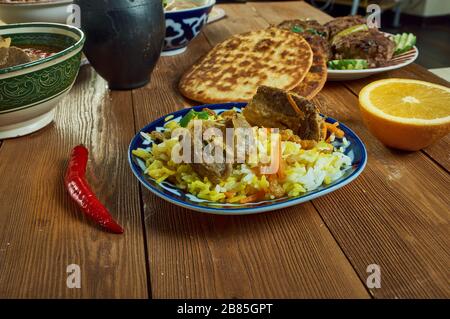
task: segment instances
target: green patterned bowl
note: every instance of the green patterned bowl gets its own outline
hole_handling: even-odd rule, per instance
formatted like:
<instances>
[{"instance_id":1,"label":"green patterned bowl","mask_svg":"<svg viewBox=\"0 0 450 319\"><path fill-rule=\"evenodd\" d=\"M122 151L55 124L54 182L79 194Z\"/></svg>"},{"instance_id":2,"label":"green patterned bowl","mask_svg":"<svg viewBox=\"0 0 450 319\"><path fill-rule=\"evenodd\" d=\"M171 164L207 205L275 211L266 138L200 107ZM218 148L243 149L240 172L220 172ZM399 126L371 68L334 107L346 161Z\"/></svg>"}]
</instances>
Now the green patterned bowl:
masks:
<instances>
[{"instance_id":1,"label":"green patterned bowl","mask_svg":"<svg viewBox=\"0 0 450 319\"><path fill-rule=\"evenodd\" d=\"M26 23L0 26L0 35L4 37L11 37L13 45L40 45L57 47L62 50L47 58L21 65L0 70L0 139L22 136L37 131L52 122L54 114L54 108L71 89L79 71L82 51L85 37L80 29L63 24L41 23Z\"/></svg>"}]
</instances>

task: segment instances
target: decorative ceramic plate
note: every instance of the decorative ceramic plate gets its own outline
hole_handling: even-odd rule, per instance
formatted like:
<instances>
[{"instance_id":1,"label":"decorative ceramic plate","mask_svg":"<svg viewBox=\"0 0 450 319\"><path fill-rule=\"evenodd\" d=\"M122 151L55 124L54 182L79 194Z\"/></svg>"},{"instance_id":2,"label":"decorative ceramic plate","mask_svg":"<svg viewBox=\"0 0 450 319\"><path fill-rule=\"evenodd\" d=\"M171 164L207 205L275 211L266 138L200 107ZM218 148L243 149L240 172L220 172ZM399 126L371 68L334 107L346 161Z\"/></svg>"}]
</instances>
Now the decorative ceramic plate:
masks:
<instances>
[{"instance_id":1,"label":"decorative ceramic plate","mask_svg":"<svg viewBox=\"0 0 450 319\"><path fill-rule=\"evenodd\" d=\"M328 81L343 81L359 79L367 77L372 75L389 71L401 68L406 66L414 62L417 58L419 54L417 47L416 47L404 53L400 54L396 56L390 61L390 65L383 67L366 69L362 70L334 70L328 69Z\"/></svg>"},{"instance_id":2,"label":"decorative ceramic plate","mask_svg":"<svg viewBox=\"0 0 450 319\"><path fill-rule=\"evenodd\" d=\"M150 177L144 174L145 168L145 162L132 154L132 150L139 148L147 149L151 149L151 142L142 137L141 132L149 133L155 130L161 130L166 123L165 119L169 116L174 116L170 121L179 121L192 108L188 108L167 115L153 122L142 129L133 139L130 144L128 154L129 163L134 174L144 186L156 195L165 200L176 205L189 209L201 212L226 215L238 215L260 213L288 207L306 202L334 191L344 186L354 180L363 170L367 162L367 154L366 149L363 143L357 135L347 127L341 123L339 127L344 131L347 139L351 145L346 149L345 154L351 158L352 164L345 172L341 178L330 184L304 194L298 197L287 197L271 200L266 200L255 203L241 204L218 203L200 199L193 195L181 190L169 182L164 182L160 184ZM199 111L206 107L220 114L225 111L235 108L240 110L247 104L243 103L228 103L224 104L205 105L193 107L194 110ZM333 124L336 120L327 117L326 121ZM335 142L337 146L341 142Z\"/></svg>"}]
</instances>

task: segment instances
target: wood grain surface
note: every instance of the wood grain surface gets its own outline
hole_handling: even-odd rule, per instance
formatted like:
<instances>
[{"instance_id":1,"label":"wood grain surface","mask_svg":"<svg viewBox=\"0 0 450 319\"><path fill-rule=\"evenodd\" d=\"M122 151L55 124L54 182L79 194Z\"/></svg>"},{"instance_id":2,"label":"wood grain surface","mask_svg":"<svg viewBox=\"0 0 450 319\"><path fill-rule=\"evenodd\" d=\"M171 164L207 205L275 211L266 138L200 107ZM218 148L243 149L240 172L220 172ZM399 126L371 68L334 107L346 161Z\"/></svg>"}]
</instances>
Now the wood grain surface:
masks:
<instances>
[{"instance_id":1,"label":"wood grain surface","mask_svg":"<svg viewBox=\"0 0 450 319\"><path fill-rule=\"evenodd\" d=\"M382 289L372 289L371 293L376 297L392 298L423 297L448 297L450 292L446 284L450 274L447 266L450 260L448 248L448 227L450 200L448 184L450 180L449 175L421 152L407 153L386 148L367 131L357 111L358 103L356 96L346 90L342 90L341 84L330 83L325 91L316 99L323 112L347 124L362 138L368 149L369 162L364 172L357 181L329 195L313 201L324 221L362 279L367 277L366 269L369 264L380 264L383 276Z\"/></svg>"},{"instance_id":2,"label":"wood grain surface","mask_svg":"<svg viewBox=\"0 0 450 319\"><path fill-rule=\"evenodd\" d=\"M133 112L130 92L109 92L105 83L89 66L81 69L77 83L66 99L58 107L55 122L48 127L27 137L4 141L0 154L0 230L0 298L148 298L145 254L139 200L138 184L130 172L126 159L127 145L134 134ZM121 236L105 233L84 218L81 212L71 201L64 188L63 178L71 148L81 142L90 149L90 160L88 164L88 174L94 190L127 231ZM81 271L81 289L68 289L66 285L68 264L79 264Z\"/></svg>"},{"instance_id":3,"label":"wood grain surface","mask_svg":"<svg viewBox=\"0 0 450 319\"><path fill-rule=\"evenodd\" d=\"M126 160L128 144L135 132L156 118L196 103L181 97L177 88L180 76L214 45L234 34L267 27L287 19L307 17L326 22L331 17L301 1L279 1L221 5L228 17L207 26L182 55L161 58L147 87L128 92L110 92L105 83L90 67L83 67L74 89L58 108L55 123L27 137L0 142L0 298L266 298L450 298L448 283L450 258L448 229L450 200L449 187L449 136L421 152L407 153L386 148L367 131L359 116L357 95L362 86L378 77L343 83L327 83L324 89L314 100L324 113L345 123L362 138L368 149L369 161L364 173L354 182L335 192L310 202L283 210L252 216L217 216L201 214L177 207L158 198L139 185L132 175ZM84 143L91 151L88 174L94 189L126 230L124 235L119 236L105 233L84 218L65 193L62 180L70 149L78 143ZM413 65L401 70L379 76L416 78L449 85L420 67ZM66 288L66 266L73 263L80 265L82 273L82 289ZM366 288L367 268L371 263L381 266L381 289Z\"/></svg>"}]
</instances>

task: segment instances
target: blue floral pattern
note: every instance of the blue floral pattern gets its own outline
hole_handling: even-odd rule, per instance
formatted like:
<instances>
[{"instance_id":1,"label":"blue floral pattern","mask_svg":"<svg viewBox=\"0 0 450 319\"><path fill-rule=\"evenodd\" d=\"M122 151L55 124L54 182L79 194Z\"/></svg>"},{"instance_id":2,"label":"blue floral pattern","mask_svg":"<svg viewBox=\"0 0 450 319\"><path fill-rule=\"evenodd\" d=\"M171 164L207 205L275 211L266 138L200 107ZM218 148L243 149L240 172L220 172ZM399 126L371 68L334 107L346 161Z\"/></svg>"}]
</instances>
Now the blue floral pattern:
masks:
<instances>
[{"instance_id":1,"label":"blue floral pattern","mask_svg":"<svg viewBox=\"0 0 450 319\"><path fill-rule=\"evenodd\" d=\"M187 46L188 43L198 35L203 27L207 22L209 14L213 6L200 8L187 11L175 12L165 12L166 22L166 32L165 43L163 51L172 51L181 49Z\"/></svg>"}]
</instances>

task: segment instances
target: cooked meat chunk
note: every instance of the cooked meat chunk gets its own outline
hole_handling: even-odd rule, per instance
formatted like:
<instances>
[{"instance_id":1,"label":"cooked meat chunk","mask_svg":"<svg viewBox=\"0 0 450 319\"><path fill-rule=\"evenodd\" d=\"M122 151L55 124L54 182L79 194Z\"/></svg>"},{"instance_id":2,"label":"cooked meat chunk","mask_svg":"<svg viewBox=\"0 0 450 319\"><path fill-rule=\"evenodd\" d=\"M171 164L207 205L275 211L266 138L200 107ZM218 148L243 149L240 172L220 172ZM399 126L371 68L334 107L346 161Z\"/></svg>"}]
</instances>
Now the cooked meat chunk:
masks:
<instances>
[{"instance_id":1,"label":"cooked meat chunk","mask_svg":"<svg viewBox=\"0 0 450 319\"><path fill-rule=\"evenodd\" d=\"M285 192L285 191L280 183L276 180L272 180L269 185L270 193L276 198L280 198L284 196Z\"/></svg>"},{"instance_id":2,"label":"cooked meat chunk","mask_svg":"<svg viewBox=\"0 0 450 319\"><path fill-rule=\"evenodd\" d=\"M227 128L233 128L234 140L234 149L228 151L233 151L235 159L239 162L248 158L249 154L254 150L257 151L251 147L255 147L255 139L253 133L252 127L243 115L235 112L233 116L231 113L226 114L225 120L225 124Z\"/></svg>"},{"instance_id":3,"label":"cooked meat chunk","mask_svg":"<svg viewBox=\"0 0 450 319\"><path fill-rule=\"evenodd\" d=\"M150 135L154 141L158 144L164 141L166 138L164 134L164 133L156 131L152 131Z\"/></svg>"},{"instance_id":4,"label":"cooked meat chunk","mask_svg":"<svg viewBox=\"0 0 450 319\"><path fill-rule=\"evenodd\" d=\"M215 184L219 184L221 180L225 180L231 174L232 170L232 163L214 163L210 164L204 163L192 163L192 168L199 176L208 178L208 180Z\"/></svg>"},{"instance_id":5,"label":"cooked meat chunk","mask_svg":"<svg viewBox=\"0 0 450 319\"><path fill-rule=\"evenodd\" d=\"M331 51L330 46L328 41L329 33L328 28L322 25L315 20L305 20L296 19L292 20L288 20L284 21L278 25L278 27L284 29L298 33L304 37L311 46L315 44L320 46L330 59L331 57Z\"/></svg>"},{"instance_id":6,"label":"cooked meat chunk","mask_svg":"<svg viewBox=\"0 0 450 319\"><path fill-rule=\"evenodd\" d=\"M381 32L375 29L371 29L368 31L358 32L352 33L346 36L340 37L333 43L332 48L334 55L334 59L367 59L368 61L369 67L378 67L386 65L387 61L391 60L393 56L395 48L395 43Z\"/></svg>"},{"instance_id":7,"label":"cooked meat chunk","mask_svg":"<svg viewBox=\"0 0 450 319\"><path fill-rule=\"evenodd\" d=\"M296 19L292 20L286 20L282 22L277 26L280 28L285 29L290 31L294 31L300 34L305 37L305 39L309 36L318 35L324 38L324 39L328 39L329 34L329 30L326 26L322 25L316 20L307 20Z\"/></svg>"},{"instance_id":8,"label":"cooked meat chunk","mask_svg":"<svg viewBox=\"0 0 450 319\"><path fill-rule=\"evenodd\" d=\"M0 69L14 66L26 63L33 61L32 60L29 55L22 50L22 49L15 47L10 47L8 48L0 48Z\"/></svg>"},{"instance_id":9,"label":"cooked meat chunk","mask_svg":"<svg viewBox=\"0 0 450 319\"><path fill-rule=\"evenodd\" d=\"M311 140L305 140L294 134L292 130L288 129L284 130L281 130L280 135L281 133L281 140L284 141L289 141L300 144L301 145L303 149L311 149L315 147L317 143L317 141ZM320 137L323 138L323 136Z\"/></svg>"},{"instance_id":10,"label":"cooked meat chunk","mask_svg":"<svg viewBox=\"0 0 450 319\"><path fill-rule=\"evenodd\" d=\"M232 109L233 110L228 110L223 112L222 114L221 112L221 116L225 121L234 117L237 113L236 111Z\"/></svg>"},{"instance_id":11,"label":"cooked meat chunk","mask_svg":"<svg viewBox=\"0 0 450 319\"><path fill-rule=\"evenodd\" d=\"M224 141L220 141L216 138L212 138L208 141L206 143L214 146L214 152L217 151L222 152L222 162L207 163L203 157L203 151L205 146L203 139L196 148L195 145L193 127L191 127L192 147L192 168L199 176L208 178L208 180L217 185L222 180L227 178L231 174L232 170L232 163L226 163L226 158ZM212 121L202 121L202 126L203 132L209 128L215 127L223 132L225 126L219 123ZM203 159L203 163L195 163L195 158L199 158ZM216 154L210 154L214 156Z\"/></svg>"},{"instance_id":12,"label":"cooked meat chunk","mask_svg":"<svg viewBox=\"0 0 450 319\"><path fill-rule=\"evenodd\" d=\"M226 127L229 128L250 128L252 127L246 119L242 114L235 113L232 117L230 117L226 118Z\"/></svg>"},{"instance_id":13,"label":"cooked meat chunk","mask_svg":"<svg viewBox=\"0 0 450 319\"><path fill-rule=\"evenodd\" d=\"M321 134L323 123L323 119L320 115L316 106L307 100L294 94L283 91L278 89L265 86L260 86L257 93L244 110L243 113L248 122L252 125L269 128L290 129L302 139L318 141L322 138Z\"/></svg>"},{"instance_id":14,"label":"cooked meat chunk","mask_svg":"<svg viewBox=\"0 0 450 319\"><path fill-rule=\"evenodd\" d=\"M338 17L332 20L325 24L325 27L327 27L329 31L329 38L331 39L338 33L350 27L361 24L365 24L366 22L366 18L358 15L354 16L350 16Z\"/></svg>"},{"instance_id":15,"label":"cooked meat chunk","mask_svg":"<svg viewBox=\"0 0 450 319\"><path fill-rule=\"evenodd\" d=\"M9 53L9 49L7 48L0 48L0 68L3 68L3 65L5 65L8 59Z\"/></svg>"}]
</instances>

